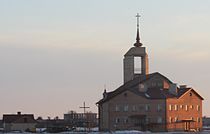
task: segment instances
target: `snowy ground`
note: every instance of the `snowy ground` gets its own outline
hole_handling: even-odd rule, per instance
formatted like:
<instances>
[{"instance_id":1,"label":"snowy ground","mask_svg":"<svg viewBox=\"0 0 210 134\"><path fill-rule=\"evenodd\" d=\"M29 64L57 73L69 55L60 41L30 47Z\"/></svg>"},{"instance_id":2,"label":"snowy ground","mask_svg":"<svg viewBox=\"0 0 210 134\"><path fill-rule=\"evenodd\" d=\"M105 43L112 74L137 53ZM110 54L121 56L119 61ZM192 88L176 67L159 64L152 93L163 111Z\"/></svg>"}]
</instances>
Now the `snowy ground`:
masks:
<instances>
[{"instance_id":1,"label":"snowy ground","mask_svg":"<svg viewBox=\"0 0 210 134\"><path fill-rule=\"evenodd\" d=\"M58 134L210 134L210 131L196 132L162 132L158 133L144 132L138 131L132 130L134 131L123 131L107 132L63 132ZM19 134L17 133L3 133L6 134ZM22 134L35 134L33 133L19 133ZM45 134L53 134L51 133L42 133ZM0 134L4 134L2 133L0 133ZM41 133L36 133L39 134Z\"/></svg>"},{"instance_id":2,"label":"snowy ground","mask_svg":"<svg viewBox=\"0 0 210 134\"><path fill-rule=\"evenodd\" d=\"M165 132L155 133L147 132L133 131L120 131L116 132L91 132L87 134L192 134L190 133L194 134L195 132ZM197 134L210 134L210 132L199 132L199 133L195 133ZM65 133L68 134L78 134L74 132L70 133ZM80 134L86 134L84 133L77 133Z\"/></svg>"}]
</instances>

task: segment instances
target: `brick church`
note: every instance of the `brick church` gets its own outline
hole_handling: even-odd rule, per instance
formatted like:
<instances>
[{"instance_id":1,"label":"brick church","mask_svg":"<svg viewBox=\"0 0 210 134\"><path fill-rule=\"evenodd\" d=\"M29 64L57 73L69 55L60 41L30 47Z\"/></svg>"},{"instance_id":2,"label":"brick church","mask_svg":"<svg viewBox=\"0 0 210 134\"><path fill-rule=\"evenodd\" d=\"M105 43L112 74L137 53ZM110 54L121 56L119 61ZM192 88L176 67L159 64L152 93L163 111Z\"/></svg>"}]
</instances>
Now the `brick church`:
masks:
<instances>
[{"instance_id":1,"label":"brick church","mask_svg":"<svg viewBox=\"0 0 210 134\"><path fill-rule=\"evenodd\" d=\"M123 62L124 66L124 84L118 88L113 91L109 92L104 91L102 99L97 102L99 113L99 130L102 131L127 130L155 131L200 131L202 128L202 96L197 93L196 90L191 87L187 87L186 85L178 85L163 75L158 72L153 73L149 73L148 55L147 54L146 49L140 41L139 30L139 16L137 13L137 32L136 43L128 51L124 56Z\"/></svg>"}]
</instances>

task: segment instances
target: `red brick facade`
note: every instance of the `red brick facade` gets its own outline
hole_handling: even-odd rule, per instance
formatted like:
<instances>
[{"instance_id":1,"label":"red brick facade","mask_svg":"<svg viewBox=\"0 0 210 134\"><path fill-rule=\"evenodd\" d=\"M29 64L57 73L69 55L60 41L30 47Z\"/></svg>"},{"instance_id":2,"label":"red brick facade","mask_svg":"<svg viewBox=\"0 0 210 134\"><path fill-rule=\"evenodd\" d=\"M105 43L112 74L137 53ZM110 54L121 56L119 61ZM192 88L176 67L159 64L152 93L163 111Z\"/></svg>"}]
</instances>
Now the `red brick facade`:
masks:
<instances>
[{"instance_id":1,"label":"red brick facade","mask_svg":"<svg viewBox=\"0 0 210 134\"><path fill-rule=\"evenodd\" d=\"M202 129L202 98L192 89L190 90L177 99L175 98L171 98L167 99L167 105L166 109L167 113L166 112L167 120L167 129L168 131L181 130L196 130L198 131Z\"/></svg>"}]
</instances>

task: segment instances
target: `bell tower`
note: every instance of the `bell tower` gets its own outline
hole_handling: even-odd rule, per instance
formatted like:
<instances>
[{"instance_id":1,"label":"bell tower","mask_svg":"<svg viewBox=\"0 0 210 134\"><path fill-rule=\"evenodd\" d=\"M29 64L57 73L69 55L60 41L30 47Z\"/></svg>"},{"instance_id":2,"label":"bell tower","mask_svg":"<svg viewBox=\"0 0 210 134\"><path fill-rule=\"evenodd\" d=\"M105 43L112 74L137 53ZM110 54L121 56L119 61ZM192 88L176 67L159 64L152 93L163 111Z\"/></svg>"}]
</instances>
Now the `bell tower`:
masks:
<instances>
[{"instance_id":1,"label":"bell tower","mask_svg":"<svg viewBox=\"0 0 210 134\"><path fill-rule=\"evenodd\" d=\"M142 76L146 76L149 72L148 57L147 53L146 52L146 48L141 46L144 45L140 42L139 27L139 19L140 15L138 14L136 15L137 19L137 31L136 42L134 43L134 47L131 47L128 51L124 56L123 63L124 69L124 83L128 82L128 81L132 80L136 77Z\"/></svg>"}]
</instances>

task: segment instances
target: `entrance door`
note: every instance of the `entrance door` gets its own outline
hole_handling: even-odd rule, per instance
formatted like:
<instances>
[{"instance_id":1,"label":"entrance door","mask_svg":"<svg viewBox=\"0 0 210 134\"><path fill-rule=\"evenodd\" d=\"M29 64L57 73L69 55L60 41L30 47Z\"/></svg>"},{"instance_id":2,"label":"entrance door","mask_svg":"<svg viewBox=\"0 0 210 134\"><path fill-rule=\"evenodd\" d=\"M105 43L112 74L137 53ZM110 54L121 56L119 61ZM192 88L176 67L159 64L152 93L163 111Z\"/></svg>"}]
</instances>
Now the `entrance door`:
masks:
<instances>
[{"instance_id":1,"label":"entrance door","mask_svg":"<svg viewBox=\"0 0 210 134\"><path fill-rule=\"evenodd\" d=\"M190 122L185 122L185 131L189 131L190 129Z\"/></svg>"},{"instance_id":2,"label":"entrance door","mask_svg":"<svg viewBox=\"0 0 210 134\"><path fill-rule=\"evenodd\" d=\"M142 131L146 130L146 119L145 121L146 117L145 115L133 115L129 117L131 118L129 119L131 119L133 123L133 127L138 129L139 130L144 130Z\"/></svg>"}]
</instances>

